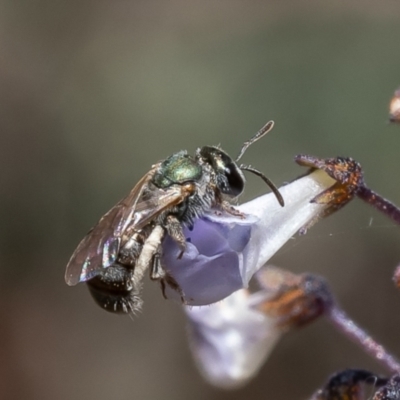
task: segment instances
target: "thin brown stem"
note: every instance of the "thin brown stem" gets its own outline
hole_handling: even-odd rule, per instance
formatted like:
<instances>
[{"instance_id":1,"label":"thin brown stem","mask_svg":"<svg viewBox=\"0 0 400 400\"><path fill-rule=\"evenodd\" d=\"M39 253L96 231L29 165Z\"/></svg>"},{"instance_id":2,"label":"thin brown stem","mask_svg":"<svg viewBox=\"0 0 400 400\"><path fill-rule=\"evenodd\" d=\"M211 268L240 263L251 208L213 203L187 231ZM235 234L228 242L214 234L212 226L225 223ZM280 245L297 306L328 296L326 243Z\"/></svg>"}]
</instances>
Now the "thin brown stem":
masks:
<instances>
[{"instance_id":1,"label":"thin brown stem","mask_svg":"<svg viewBox=\"0 0 400 400\"><path fill-rule=\"evenodd\" d=\"M365 351L371 355L393 373L400 373L400 364L382 345L377 342L352 320L348 317L344 311L335 306L333 306L327 314L328 317L334 326L352 340L360 345Z\"/></svg>"},{"instance_id":2,"label":"thin brown stem","mask_svg":"<svg viewBox=\"0 0 400 400\"><path fill-rule=\"evenodd\" d=\"M396 205L392 203L364 185L359 187L356 193L358 197L374 207L375 208L383 213L395 222L400 225L400 209Z\"/></svg>"}]
</instances>

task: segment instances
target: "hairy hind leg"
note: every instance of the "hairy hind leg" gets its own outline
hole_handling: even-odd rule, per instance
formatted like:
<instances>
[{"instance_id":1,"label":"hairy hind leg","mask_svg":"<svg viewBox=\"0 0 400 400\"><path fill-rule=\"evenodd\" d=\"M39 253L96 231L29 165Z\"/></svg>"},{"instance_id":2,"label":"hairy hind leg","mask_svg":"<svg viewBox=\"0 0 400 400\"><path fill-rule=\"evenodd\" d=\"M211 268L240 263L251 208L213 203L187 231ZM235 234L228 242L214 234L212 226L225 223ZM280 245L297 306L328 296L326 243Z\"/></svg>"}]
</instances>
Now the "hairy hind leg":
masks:
<instances>
[{"instance_id":1,"label":"hairy hind leg","mask_svg":"<svg viewBox=\"0 0 400 400\"><path fill-rule=\"evenodd\" d=\"M182 303L185 303L184 293L177 282L166 270L162 265L161 260L161 245L158 250L154 255L152 260L152 264L150 270L150 279L154 281L159 281L161 286L162 293L164 298L167 299L165 291L166 291L166 284L172 289L176 291L180 296Z\"/></svg>"},{"instance_id":2,"label":"hairy hind leg","mask_svg":"<svg viewBox=\"0 0 400 400\"><path fill-rule=\"evenodd\" d=\"M181 250L181 251L178 256L178 259L181 259L183 255L186 250L186 239L183 232L181 223L176 216L172 215L169 215L166 220L166 224L165 227L167 231L167 232L178 245Z\"/></svg>"}]
</instances>

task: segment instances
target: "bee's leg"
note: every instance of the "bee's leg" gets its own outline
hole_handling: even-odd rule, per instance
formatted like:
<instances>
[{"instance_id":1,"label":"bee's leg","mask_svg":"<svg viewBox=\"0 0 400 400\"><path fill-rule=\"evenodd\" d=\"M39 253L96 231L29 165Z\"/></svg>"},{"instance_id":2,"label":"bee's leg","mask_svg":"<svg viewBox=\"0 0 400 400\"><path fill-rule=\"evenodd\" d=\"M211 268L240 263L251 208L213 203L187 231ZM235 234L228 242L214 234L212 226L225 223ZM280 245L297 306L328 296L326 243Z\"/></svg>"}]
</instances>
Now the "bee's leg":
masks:
<instances>
[{"instance_id":1,"label":"bee's leg","mask_svg":"<svg viewBox=\"0 0 400 400\"><path fill-rule=\"evenodd\" d=\"M166 287L165 284L164 278L166 274L165 270L164 269L161 264L161 256L159 252L158 252L154 254L150 271L150 279L154 281L159 281L161 286L162 294L165 300L166 299L167 299L165 292Z\"/></svg>"},{"instance_id":2,"label":"bee's leg","mask_svg":"<svg viewBox=\"0 0 400 400\"><path fill-rule=\"evenodd\" d=\"M231 205L228 201L222 201L219 205L223 212L224 211L234 216L241 217L239 218L243 219L245 218L245 214L244 214Z\"/></svg>"},{"instance_id":3,"label":"bee's leg","mask_svg":"<svg viewBox=\"0 0 400 400\"><path fill-rule=\"evenodd\" d=\"M221 194L217 192L216 197L215 207L218 209L219 207L219 210L214 212L218 215L222 215L222 212L225 212L234 216L236 216L242 219L245 219L245 214L244 214L231 205L228 201L224 200Z\"/></svg>"},{"instance_id":4,"label":"bee's leg","mask_svg":"<svg viewBox=\"0 0 400 400\"><path fill-rule=\"evenodd\" d=\"M165 228L167 232L174 240L177 243L181 250L180 254L178 255L178 259L181 259L186 249L186 239L183 233L182 227L181 223L176 216L170 215L166 218L166 223Z\"/></svg>"},{"instance_id":5,"label":"bee's leg","mask_svg":"<svg viewBox=\"0 0 400 400\"><path fill-rule=\"evenodd\" d=\"M156 225L144 243L142 250L139 256L135 265L133 277L133 282L137 283L142 281L145 271L151 266L155 254L156 254L160 247L165 234L165 231L163 227L159 225Z\"/></svg>"},{"instance_id":6,"label":"bee's leg","mask_svg":"<svg viewBox=\"0 0 400 400\"><path fill-rule=\"evenodd\" d=\"M161 286L162 293L164 298L167 299L165 291L166 289L166 285L170 286L174 290L178 292L181 298L182 303L185 303L184 295L182 290L179 285L176 281L164 268L161 263L161 249L154 254L150 271L150 279L159 281Z\"/></svg>"}]
</instances>

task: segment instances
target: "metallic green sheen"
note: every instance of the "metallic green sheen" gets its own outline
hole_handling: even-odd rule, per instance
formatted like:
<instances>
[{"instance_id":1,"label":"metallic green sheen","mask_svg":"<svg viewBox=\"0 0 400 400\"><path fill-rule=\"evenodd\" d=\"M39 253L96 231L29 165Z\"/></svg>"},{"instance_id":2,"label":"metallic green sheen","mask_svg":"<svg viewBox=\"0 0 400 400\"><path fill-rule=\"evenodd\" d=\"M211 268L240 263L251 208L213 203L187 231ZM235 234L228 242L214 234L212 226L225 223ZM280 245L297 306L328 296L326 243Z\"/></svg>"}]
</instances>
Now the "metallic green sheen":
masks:
<instances>
[{"instance_id":1,"label":"metallic green sheen","mask_svg":"<svg viewBox=\"0 0 400 400\"><path fill-rule=\"evenodd\" d=\"M181 184L190 181L195 181L201 178L202 174L202 169L200 165L184 151L182 151L174 154L162 162L158 170L153 177L152 181L158 188L166 188L174 184Z\"/></svg>"}]
</instances>

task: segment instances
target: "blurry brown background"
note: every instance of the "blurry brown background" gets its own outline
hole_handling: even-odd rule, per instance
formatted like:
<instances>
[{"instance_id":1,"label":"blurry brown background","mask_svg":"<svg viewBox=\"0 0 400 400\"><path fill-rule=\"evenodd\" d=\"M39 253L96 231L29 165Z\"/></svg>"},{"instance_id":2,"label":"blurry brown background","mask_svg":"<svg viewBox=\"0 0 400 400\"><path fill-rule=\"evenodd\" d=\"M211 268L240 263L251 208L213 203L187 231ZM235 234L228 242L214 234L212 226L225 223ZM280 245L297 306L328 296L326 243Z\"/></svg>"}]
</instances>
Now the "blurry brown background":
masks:
<instances>
[{"instance_id":1,"label":"blurry brown background","mask_svg":"<svg viewBox=\"0 0 400 400\"><path fill-rule=\"evenodd\" d=\"M182 148L193 152L198 145L219 144L235 156L241 145L270 118L277 122L272 134L246 153L244 161L258 167L279 185L304 172L292 162L294 154L305 153L326 157L339 155L352 156L363 164L368 185L400 205L399 165L400 127L387 125L388 101L400 81L399 23L400 3L394 0L370 1L172 1L0 0L0 222L1 247L0 282L0 399L155 399L305 399L333 372L348 367L361 367L384 373L378 364L337 333L323 320L283 338L256 379L245 389L225 394L206 385L195 370L186 344L184 319L179 306L163 300L157 285L146 282L144 314L134 320L105 313L93 303L84 285L71 288L64 283L64 269L71 253L92 224L129 190L153 163ZM400 357L400 296L391 283L392 270L400 260L400 229L357 199L343 211L312 229L307 236L292 240L271 262L296 272L311 271L326 276L342 304L352 316ZM266 191L261 181L250 176L245 200Z\"/></svg>"}]
</instances>

